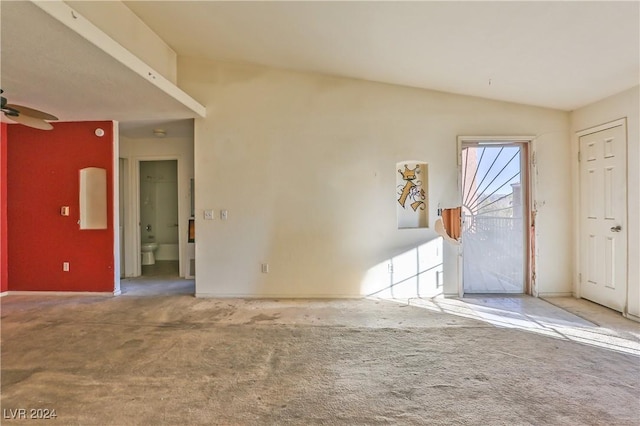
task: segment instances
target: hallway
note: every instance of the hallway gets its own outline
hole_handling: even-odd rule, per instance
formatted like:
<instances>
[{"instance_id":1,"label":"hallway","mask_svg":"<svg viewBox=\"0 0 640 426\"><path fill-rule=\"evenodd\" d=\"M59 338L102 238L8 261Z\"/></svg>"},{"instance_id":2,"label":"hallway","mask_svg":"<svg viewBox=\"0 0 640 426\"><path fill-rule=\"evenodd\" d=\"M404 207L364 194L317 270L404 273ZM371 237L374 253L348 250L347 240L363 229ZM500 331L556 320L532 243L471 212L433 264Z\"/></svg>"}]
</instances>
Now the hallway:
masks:
<instances>
[{"instance_id":1,"label":"hallway","mask_svg":"<svg viewBox=\"0 0 640 426\"><path fill-rule=\"evenodd\" d=\"M195 279L183 279L179 277L179 265L178 261L156 261L155 265L142 265L142 271L143 275L139 277L121 279L121 295L126 296L150 296L173 295L195 295Z\"/></svg>"}]
</instances>

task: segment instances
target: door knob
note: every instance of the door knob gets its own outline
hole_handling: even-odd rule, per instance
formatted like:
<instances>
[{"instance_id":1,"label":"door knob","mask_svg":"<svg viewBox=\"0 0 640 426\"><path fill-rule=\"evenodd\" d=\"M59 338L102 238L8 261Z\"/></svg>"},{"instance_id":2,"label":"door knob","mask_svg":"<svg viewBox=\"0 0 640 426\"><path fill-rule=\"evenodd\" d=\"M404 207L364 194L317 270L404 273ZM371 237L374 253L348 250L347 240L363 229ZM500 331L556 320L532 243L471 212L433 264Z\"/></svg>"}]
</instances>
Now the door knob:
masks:
<instances>
[{"instance_id":1,"label":"door knob","mask_svg":"<svg viewBox=\"0 0 640 426\"><path fill-rule=\"evenodd\" d=\"M622 228L620 225L616 225L618 226L612 227L610 228L611 232L619 232L623 229Z\"/></svg>"}]
</instances>

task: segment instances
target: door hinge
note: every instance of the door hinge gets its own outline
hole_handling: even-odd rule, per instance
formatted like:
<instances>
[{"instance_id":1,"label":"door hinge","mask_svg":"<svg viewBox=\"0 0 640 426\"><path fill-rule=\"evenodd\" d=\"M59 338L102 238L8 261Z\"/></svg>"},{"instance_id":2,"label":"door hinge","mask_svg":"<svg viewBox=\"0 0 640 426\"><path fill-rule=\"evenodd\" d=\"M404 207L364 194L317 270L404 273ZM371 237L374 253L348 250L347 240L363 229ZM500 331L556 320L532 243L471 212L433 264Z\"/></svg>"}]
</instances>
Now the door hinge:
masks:
<instances>
[{"instance_id":1,"label":"door hinge","mask_svg":"<svg viewBox=\"0 0 640 426\"><path fill-rule=\"evenodd\" d=\"M531 164L532 166L536 166L536 152L533 152L531 158Z\"/></svg>"},{"instance_id":2,"label":"door hinge","mask_svg":"<svg viewBox=\"0 0 640 426\"><path fill-rule=\"evenodd\" d=\"M578 162L581 162L581 151L578 151Z\"/></svg>"},{"instance_id":3,"label":"door hinge","mask_svg":"<svg viewBox=\"0 0 640 426\"><path fill-rule=\"evenodd\" d=\"M582 283L582 275L580 272L578 275L579 283Z\"/></svg>"}]
</instances>

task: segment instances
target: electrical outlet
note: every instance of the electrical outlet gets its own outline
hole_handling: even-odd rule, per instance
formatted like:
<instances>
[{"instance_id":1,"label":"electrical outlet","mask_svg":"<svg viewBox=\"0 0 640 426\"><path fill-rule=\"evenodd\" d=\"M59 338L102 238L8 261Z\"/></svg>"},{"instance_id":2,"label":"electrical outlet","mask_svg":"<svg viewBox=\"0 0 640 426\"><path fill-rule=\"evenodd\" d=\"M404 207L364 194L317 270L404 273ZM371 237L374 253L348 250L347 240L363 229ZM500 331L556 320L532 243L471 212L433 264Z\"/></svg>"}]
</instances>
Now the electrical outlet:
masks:
<instances>
[{"instance_id":1,"label":"electrical outlet","mask_svg":"<svg viewBox=\"0 0 640 426\"><path fill-rule=\"evenodd\" d=\"M69 272L70 268L70 263L68 262L63 262L63 271L65 272Z\"/></svg>"},{"instance_id":2,"label":"electrical outlet","mask_svg":"<svg viewBox=\"0 0 640 426\"><path fill-rule=\"evenodd\" d=\"M269 271L269 265L268 263L264 263L261 265L261 269L262 273L268 273Z\"/></svg>"},{"instance_id":3,"label":"electrical outlet","mask_svg":"<svg viewBox=\"0 0 640 426\"><path fill-rule=\"evenodd\" d=\"M204 219L207 220L213 220L214 218L214 211L210 209L206 209L208 210L204 210Z\"/></svg>"}]
</instances>

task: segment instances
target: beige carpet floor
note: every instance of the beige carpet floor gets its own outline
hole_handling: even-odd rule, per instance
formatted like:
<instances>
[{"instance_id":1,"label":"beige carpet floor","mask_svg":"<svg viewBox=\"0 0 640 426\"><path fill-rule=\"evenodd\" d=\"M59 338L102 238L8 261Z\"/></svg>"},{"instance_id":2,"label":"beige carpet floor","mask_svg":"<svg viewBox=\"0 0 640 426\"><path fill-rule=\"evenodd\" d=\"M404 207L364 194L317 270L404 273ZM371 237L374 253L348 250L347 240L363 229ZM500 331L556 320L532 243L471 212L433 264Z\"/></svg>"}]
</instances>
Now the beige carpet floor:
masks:
<instances>
[{"instance_id":1,"label":"beige carpet floor","mask_svg":"<svg viewBox=\"0 0 640 426\"><path fill-rule=\"evenodd\" d=\"M629 343L626 353L613 346L579 343L561 334L545 335L519 327L500 326L446 309L434 309L432 301L420 306L377 300L307 301L264 301L197 299L184 294L159 297L55 297L11 296L2 298L2 424L121 425L380 425L389 424L464 425L638 425L640 421L640 354L631 321L623 339ZM552 324L555 311L562 319L558 328L543 324L542 328L598 331L601 327L551 305L543 316ZM44 409L55 410L56 420L10 419L20 409Z\"/></svg>"}]
</instances>

